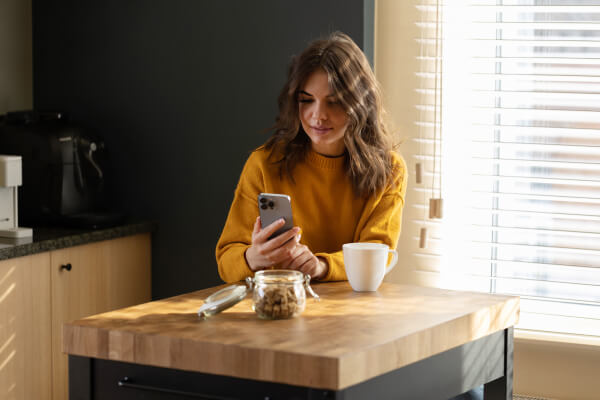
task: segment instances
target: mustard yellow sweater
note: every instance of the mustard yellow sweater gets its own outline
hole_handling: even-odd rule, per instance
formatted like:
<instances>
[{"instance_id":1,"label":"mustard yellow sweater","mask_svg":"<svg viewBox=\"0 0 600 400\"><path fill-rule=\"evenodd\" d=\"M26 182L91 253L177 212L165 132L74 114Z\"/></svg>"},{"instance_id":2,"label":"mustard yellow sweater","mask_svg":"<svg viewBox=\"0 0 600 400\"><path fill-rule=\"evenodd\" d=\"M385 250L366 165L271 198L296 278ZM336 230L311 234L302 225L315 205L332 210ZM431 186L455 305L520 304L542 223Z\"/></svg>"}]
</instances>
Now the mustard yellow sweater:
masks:
<instances>
[{"instance_id":1,"label":"mustard yellow sweater","mask_svg":"<svg viewBox=\"0 0 600 400\"><path fill-rule=\"evenodd\" d=\"M400 234L402 213L407 182L406 165L400 156L393 152L393 160L399 172L395 178L396 184L390 184L381 192L367 198L355 196L351 183L344 170L344 157L330 158L311 151L304 162L298 164L293 171L294 184L285 175L280 178L278 165L273 164L268 151L261 148L252 153L244 166L224 228L216 247L216 256L219 274L225 282L239 281L253 275L245 259L245 251L250 246L253 225L258 215L257 195L262 192L288 194L291 198L294 225L302 229L301 241L317 256L327 260L330 269L323 281L347 280L343 263L342 244L352 242L380 242L395 248Z\"/></svg>"}]
</instances>

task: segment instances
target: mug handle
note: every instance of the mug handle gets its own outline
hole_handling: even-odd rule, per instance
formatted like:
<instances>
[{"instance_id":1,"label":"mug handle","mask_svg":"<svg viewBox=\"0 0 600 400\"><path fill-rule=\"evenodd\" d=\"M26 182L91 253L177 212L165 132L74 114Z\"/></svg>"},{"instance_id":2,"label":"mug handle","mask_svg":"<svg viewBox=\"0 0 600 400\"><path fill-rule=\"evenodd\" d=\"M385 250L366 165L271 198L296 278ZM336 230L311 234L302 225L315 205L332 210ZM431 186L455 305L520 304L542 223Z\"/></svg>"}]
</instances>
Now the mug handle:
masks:
<instances>
[{"instance_id":1,"label":"mug handle","mask_svg":"<svg viewBox=\"0 0 600 400\"><path fill-rule=\"evenodd\" d=\"M396 250L390 250L392 249L388 250L388 253L393 253L392 261L390 263L387 267L384 275L386 275L394 268L397 263L398 259L398 254Z\"/></svg>"}]
</instances>

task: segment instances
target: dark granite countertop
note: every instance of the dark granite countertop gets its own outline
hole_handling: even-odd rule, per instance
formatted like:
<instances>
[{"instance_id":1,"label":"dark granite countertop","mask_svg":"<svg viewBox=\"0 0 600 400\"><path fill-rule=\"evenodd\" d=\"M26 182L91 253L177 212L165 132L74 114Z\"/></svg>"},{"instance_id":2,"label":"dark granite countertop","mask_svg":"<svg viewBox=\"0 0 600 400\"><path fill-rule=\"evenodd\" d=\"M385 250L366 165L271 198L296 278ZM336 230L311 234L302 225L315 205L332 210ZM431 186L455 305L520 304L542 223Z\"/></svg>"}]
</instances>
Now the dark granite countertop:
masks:
<instances>
[{"instance_id":1,"label":"dark granite countertop","mask_svg":"<svg viewBox=\"0 0 600 400\"><path fill-rule=\"evenodd\" d=\"M158 228L155 222L129 222L111 228L97 229L53 228L51 227L33 228L33 237L27 238L12 239L8 238L0 238L0 260L2 260L70 247L100 241L138 234L152 232Z\"/></svg>"}]
</instances>

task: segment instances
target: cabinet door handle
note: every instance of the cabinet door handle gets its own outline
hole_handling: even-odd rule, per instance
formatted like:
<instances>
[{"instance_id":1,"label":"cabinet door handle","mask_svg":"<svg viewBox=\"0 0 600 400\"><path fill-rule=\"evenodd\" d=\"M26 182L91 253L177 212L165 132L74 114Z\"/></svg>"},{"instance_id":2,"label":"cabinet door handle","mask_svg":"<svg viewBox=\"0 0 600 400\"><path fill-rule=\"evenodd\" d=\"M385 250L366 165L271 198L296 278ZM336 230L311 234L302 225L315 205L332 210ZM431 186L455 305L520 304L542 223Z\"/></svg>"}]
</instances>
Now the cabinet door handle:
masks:
<instances>
[{"instance_id":1,"label":"cabinet door handle","mask_svg":"<svg viewBox=\"0 0 600 400\"><path fill-rule=\"evenodd\" d=\"M219 396L201 394L190 392L158 387L154 386L140 384L134 383L132 379L128 377L125 377L118 381L118 385L119 387L158 392L185 396L208 400L237 400L232 398Z\"/></svg>"},{"instance_id":2,"label":"cabinet door handle","mask_svg":"<svg viewBox=\"0 0 600 400\"><path fill-rule=\"evenodd\" d=\"M65 269L63 270L71 271L72 267L73 266L69 263L66 264L60 266L60 270L61 270Z\"/></svg>"}]
</instances>

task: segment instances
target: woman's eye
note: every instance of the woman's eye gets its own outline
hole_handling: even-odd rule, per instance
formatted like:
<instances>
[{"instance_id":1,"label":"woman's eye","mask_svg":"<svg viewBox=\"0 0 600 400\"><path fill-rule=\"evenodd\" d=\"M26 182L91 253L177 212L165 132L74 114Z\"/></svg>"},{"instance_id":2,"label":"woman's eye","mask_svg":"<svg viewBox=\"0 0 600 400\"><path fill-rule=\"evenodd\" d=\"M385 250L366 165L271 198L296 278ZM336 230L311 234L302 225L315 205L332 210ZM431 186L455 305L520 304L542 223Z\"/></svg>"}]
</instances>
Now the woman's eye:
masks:
<instances>
[{"instance_id":1,"label":"woman's eye","mask_svg":"<svg viewBox=\"0 0 600 400\"><path fill-rule=\"evenodd\" d=\"M309 103L313 101L312 99L299 99L299 102L302 103Z\"/></svg>"}]
</instances>

